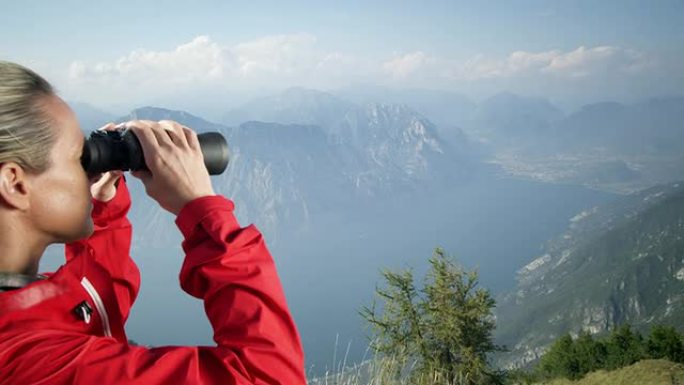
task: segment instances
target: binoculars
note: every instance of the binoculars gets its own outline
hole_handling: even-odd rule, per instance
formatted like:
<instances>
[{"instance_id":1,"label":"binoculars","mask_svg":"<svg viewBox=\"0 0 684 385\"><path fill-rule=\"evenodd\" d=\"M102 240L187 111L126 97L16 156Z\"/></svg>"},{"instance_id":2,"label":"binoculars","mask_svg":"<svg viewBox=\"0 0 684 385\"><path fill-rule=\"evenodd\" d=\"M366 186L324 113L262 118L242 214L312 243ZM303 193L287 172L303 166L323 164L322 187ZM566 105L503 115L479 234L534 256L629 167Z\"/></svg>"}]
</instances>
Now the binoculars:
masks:
<instances>
[{"instance_id":1,"label":"binoculars","mask_svg":"<svg viewBox=\"0 0 684 385\"><path fill-rule=\"evenodd\" d=\"M121 128L114 131L94 131L85 142L81 162L85 170L89 175L107 172L113 170L134 171L147 169L140 141L130 129ZM209 132L198 134L198 139L203 156L205 165L210 175L219 175L225 170L229 162L229 155L227 141L220 132Z\"/></svg>"}]
</instances>

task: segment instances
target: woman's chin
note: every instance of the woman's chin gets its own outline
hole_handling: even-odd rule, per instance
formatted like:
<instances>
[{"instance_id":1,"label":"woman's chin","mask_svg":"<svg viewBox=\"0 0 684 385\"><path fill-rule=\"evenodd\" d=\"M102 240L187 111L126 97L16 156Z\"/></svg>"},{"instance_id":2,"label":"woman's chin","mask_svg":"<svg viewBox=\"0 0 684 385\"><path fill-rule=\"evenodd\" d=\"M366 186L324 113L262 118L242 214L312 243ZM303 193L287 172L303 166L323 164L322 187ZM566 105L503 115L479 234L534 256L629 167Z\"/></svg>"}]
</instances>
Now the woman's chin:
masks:
<instances>
[{"instance_id":1,"label":"woman's chin","mask_svg":"<svg viewBox=\"0 0 684 385\"><path fill-rule=\"evenodd\" d=\"M63 241L65 243L69 243L89 238L94 232L94 224L92 218L88 217L88 219L83 223L83 227L77 232L72 235L68 235Z\"/></svg>"}]
</instances>

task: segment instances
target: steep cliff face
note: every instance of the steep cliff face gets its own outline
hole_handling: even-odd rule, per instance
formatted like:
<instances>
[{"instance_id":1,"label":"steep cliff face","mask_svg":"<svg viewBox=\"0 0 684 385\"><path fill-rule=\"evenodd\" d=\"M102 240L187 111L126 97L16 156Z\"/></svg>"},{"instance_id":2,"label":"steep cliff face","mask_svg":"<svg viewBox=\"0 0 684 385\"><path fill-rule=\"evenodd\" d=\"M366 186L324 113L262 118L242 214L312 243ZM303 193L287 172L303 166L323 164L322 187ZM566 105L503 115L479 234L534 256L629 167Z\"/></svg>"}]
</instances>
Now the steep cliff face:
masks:
<instances>
[{"instance_id":1,"label":"steep cliff face","mask_svg":"<svg viewBox=\"0 0 684 385\"><path fill-rule=\"evenodd\" d=\"M457 155L437 134L436 129L431 122L403 105L369 104L363 107L349 110L341 120L325 128L330 141L344 147L346 160L351 161L349 170L345 170L350 181L367 195L372 195L401 186L405 186L435 177L447 175L458 162L464 161L464 157Z\"/></svg>"},{"instance_id":2,"label":"steep cliff face","mask_svg":"<svg viewBox=\"0 0 684 385\"><path fill-rule=\"evenodd\" d=\"M501 357L501 363L506 366L520 366L535 360L543 353L545 347L557 337L567 332L575 334L585 329L593 333L602 333L617 325L628 322L638 329L647 329L650 325L663 323L678 326L684 325L684 184L675 183L653 188L621 199L609 205L586 210L573 217L566 232L548 243L545 253L518 271L518 288L500 299L497 311L498 341L509 346L511 352Z\"/></svg>"},{"instance_id":3,"label":"steep cliff face","mask_svg":"<svg viewBox=\"0 0 684 385\"><path fill-rule=\"evenodd\" d=\"M284 124L255 121L245 122L234 128L209 122L188 113L149 107L138 109L122 119L176 120L200 132L219 131L228 139L231 159L226 173L214 177L215 190L235 200L238 218L244 223L256 223L272 242L277 242L280 231L286 228L288 234L307 230L312 215L332 210L347 211L364 201L369 202L389 194L412 191L418 187L450 179L467 170L468 155L458 153L439 137L433 124L423 117L405 106L388 104L367 104L369 105L333 109L326 119L320 114L310 121L326 125L300 124ZM145 234L153 234L141 243L162 246L179 237L170 219L156 207L134 207L133 215L142 217L139 223L145 223ZM143 195L141 186L133 186L133 193ZM135 201L147 199L141 195ZM289 110L294 115L294 107Z\"/></svg>"}]
</instances>

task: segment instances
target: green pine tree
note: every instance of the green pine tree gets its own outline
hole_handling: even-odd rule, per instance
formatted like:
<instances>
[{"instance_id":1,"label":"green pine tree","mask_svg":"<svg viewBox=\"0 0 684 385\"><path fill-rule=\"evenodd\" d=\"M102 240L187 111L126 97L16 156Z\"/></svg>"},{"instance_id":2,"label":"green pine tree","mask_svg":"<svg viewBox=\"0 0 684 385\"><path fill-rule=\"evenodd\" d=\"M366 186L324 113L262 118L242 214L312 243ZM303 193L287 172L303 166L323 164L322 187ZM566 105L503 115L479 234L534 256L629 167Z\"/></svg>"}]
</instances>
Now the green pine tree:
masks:
<instances>
[{"instance_id":1,"label":"green pine tree","mask_svg":"<svg viewBox=\"0 0 684 385\"><path fill-rule=\"evenodd\" d=\"M580 378L590 372L603 368L605 364L607 356L606 346L599 340L595 340L589 331L582 331L574 342L574 354L577 360L578 368L578 375Z\"/></svg>"},{"instance_id":2,"label":"green pine tree","mask_svg":"<svg viewBox=\"0 0 684 385\"><path fill-rule=\"evenodd\" d=\"M633 331L629 324L624 324L613 330L606 343L606 349L607 353L605 369L612 370L630 365L646 357L645 346L643 339L640 333Z\"/></svg>"},{"instance_id":3,"label":"green pine tree","mask_svg":"<svg viewBox=\"0 0 684 385\"><path fill-rule=\"evenodd\" d=\"M377 296L382 302L382 309L378 309L374 300L372 307L364 307L360 314L373 327L374 336L372 346L378 354L391 357L399 363L394 373L397 378L412 378L414 383L462 384L467 385L493 384L501 381L500 374L491 368L487 359L488 354L502 349L492 343L492 335L495 325L492 313L495 302L487 290L478 287L477 272L466 272L438 247L429 260L431 268L426 277L422 288L416 289L412 272L408 270L398 273L383 271L386 287L376 289Z\"/></svg>"},{"instance_id":4,"label":"green pine tree","mask_svg":"<svg viewBox=\"0 0 684 385\"><path fill-rule=\"evenodd\" d=\"M570 334L565 334L556 340L545 354L541 358L537 367L538 373L542 379L551 379L561 377L567 378L573 380L580 377L580 363L578 358L575 353L575 343Z\"/></svg>"},{"instance_id":5,"label":"green pine tree","mask_svg":"<svg viewBox=\"0 0 684 385\"><path fill-rule=\"evenodd\" d=\"M669 326L657 325L652 328L651 333L646 344L646 348L650 357L656 359L664 358L673 361L673 362L684 363L684 343L681 336L674 327Z\"/></svg>"},{"instance_id":6,"label":"green pine tree","mask_svg":"<svg viewBox=\"0 0 684 385\"><path fill-rule=\"evenodd\" d=\"M628 323L614 329L610 335L595 339L590 333L583 331L575 340L568 334L562 336L556 340L542 357L531 372L519 371L510 372L509 380L513 383L531 383L535 380L548 380L563 377L573 380L581 378L588 373L602 369L613 370L631 365L643 359L667 359L674 362L684 363L684 343L683 336L674 328L670 326L657 325L652 328L648 340L644 340L638 332L633 331Z\"/></svg>"}]
</instances>

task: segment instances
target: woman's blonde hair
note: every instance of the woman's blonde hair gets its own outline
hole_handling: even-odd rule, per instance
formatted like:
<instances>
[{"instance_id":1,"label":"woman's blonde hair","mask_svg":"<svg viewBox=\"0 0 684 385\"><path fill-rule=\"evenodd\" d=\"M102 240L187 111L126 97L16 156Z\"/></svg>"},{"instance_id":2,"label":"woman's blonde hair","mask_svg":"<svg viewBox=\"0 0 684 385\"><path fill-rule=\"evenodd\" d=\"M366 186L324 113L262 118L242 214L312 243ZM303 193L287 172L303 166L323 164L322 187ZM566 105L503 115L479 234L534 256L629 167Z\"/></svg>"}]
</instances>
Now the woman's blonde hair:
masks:
<instances>
[{"instance_id":1,"label":"woman's blonde hair","mask_svg":"<svg viewBox=\"0 0 684 385\"><path fill-rule=\"evenodd\" d=\"M0 61L0 163L12 161L17 163L28 171L39 173L45 171L50 165L50 151L55 140L55 134L51 128L52 122L48 114L43 111L44 98L55 94L52 86L43 78L31 70L15 63Z\"/></svg>"}]
</instances>

